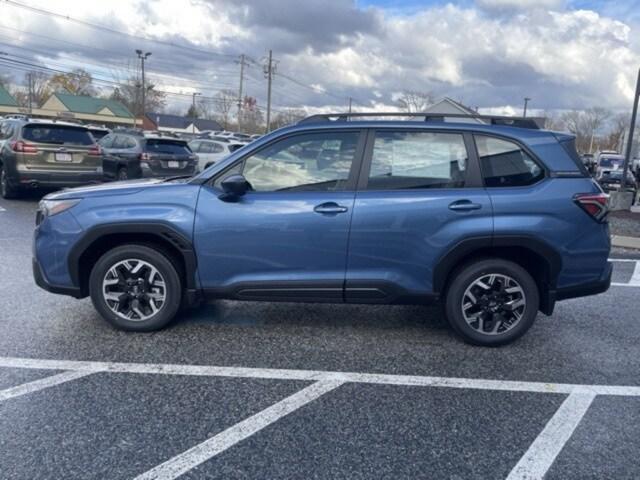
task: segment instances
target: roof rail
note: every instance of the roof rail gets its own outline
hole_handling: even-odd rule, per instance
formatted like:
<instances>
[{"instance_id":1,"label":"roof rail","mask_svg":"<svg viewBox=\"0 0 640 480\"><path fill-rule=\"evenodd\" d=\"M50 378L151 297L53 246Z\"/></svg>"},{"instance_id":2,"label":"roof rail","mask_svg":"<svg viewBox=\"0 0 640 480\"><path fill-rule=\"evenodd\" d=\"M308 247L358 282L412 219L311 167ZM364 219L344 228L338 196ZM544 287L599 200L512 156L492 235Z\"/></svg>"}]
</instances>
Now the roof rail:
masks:
<instances>
[{"instance_id":1,"label":"roof rail","mask_svg":"<svg viewBox=\"0 0 640 480\"><path fill-rule=\"evenodd\" d=\"M543 119L538 117L518 117L472 114L427 113L411 112L413 113L399 112L362 112L360 113L338 113L314 114L299 121L298 124L315 123L335 121L350 121L354 118L381 117L415 117L424 119L425 122L445 122L449 119L476 119L492 125L500 125L532 129L539 129L543 128Z\"/></svg>"}]
</instances>

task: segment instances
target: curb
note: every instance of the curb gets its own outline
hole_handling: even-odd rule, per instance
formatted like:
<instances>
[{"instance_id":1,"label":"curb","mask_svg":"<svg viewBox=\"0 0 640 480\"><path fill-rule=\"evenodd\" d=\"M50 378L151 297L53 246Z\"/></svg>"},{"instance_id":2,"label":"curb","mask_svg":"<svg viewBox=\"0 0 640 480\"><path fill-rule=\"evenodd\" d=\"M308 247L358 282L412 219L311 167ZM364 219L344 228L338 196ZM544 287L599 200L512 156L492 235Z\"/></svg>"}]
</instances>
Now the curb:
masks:
<instances>
[{"instance_id":1,"label":"curb","mask_svg":"<svg viewBox=\"0 0 640 480\"><path fill-rule=\"evenodd\" d=\"M640 250L640 238L635 237L612 235L611 240L612 246L617 247L636 249Z\"/></svg>"}]
</instances>

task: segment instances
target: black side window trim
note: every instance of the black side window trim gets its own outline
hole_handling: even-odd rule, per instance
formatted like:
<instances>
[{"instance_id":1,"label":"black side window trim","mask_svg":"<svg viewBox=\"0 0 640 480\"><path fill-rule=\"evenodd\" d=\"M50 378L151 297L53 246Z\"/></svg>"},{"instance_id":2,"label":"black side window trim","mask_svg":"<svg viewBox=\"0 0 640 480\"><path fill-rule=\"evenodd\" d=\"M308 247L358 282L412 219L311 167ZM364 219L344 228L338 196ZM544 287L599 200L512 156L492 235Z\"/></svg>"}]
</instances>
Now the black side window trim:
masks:
<instances>
[{"instance_id":1,"label":"black side window trim","mask_svg":"<svg viewBox=\"0 0 640 480\"><path fill-rule=\"evenodd\" d=\"M326 129L318 129L297 131L281 136L275 138L271 141L257 149L249 151L244 155L233 162L224 169L207 180L206 185L213 188L218 179L222 178L231 170L239 164L244 162L248 158L271 146L277 142L288 139L292 137L318 133L358 133L358 141L351 168L348 179L343 188L325 193L355 191L359 173L360 172L365 146L367 139L367 129L363 128L328 128ZM250 192L253 194L260 195L277 193L281 194L285 192L266 192ZM321 193L321 191L310 191L307 193ZM293 191L290 193L303 193Z\"/></svg>"},{"instance_id":2,"label":"black side window trim","mask_svg":"<svg viewBox=\"0 0 640 480\"><path fill-rule=\"evenodd\" d=\"M551 176L549 170L543 162L525 145L520 141L512 137L483 132L474 131L473 134L473 143L478 166L480 170L480 179L484 187L488 189L507 188L529 188L542 182ZM509 142L515 144L525 152L538 167L542 169L543 175L536 182L526 185L513 186L495 187L487 187L484 183L484 175L482 171L482 167L479 154L475 140L475 136L483 136L490 137Z\"/></svg>"},{"instance_id":3,"label":"black side window trim","mask_svg":"<svg viewBox=\"0 0 640 480\"><path fill-rule=\"evenodd\" d=\"M461 130L429 128L404 127L389 127L385 128L370 128L367 137L367 143L359 176L357 188L358 191L381 192L404 191L409 191L406 189L387 189L383 190L377 189L368 189L369 175L371 168L376 132L392 131L458 134L462 136L464 141L467 152L467 168L465 174L465 185L462 187L429 188L411 189L411 191L424 191L422 192L449 190L462 190L472 188L483 188L483 183L477 153L471 132Z\"/></svg>"}]
</instances>

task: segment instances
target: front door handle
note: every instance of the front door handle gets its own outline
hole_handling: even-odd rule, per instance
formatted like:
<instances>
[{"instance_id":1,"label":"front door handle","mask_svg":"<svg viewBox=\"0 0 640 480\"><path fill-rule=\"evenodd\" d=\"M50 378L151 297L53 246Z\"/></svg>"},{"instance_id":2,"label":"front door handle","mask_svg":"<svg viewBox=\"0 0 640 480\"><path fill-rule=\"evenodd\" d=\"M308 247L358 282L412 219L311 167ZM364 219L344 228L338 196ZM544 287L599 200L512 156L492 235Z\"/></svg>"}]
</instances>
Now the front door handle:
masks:
<instances>
[{"instance_id":1,"label":"front door handle","mask_svg":"<svg viewBox=\"0 0 640 480\"><path fill-rule=\"evenodd\" d=\"M334 202L327 202L316 206L313 210L317 213L324 214L335 214L347 212L348 208L344 206L339 205Z\"/></svg>"},{"instance_id":2,"label":"front door handle","mask_svg":"<svg viewBox=\"0 0 640 480\"><path fill-rule=\"evenodd\" d=\"M482 209L482 204L474 203L469 200L460 200L454 202L449 205L449 209L455 211L468 211Z\"/></svg>"}]
</instances>

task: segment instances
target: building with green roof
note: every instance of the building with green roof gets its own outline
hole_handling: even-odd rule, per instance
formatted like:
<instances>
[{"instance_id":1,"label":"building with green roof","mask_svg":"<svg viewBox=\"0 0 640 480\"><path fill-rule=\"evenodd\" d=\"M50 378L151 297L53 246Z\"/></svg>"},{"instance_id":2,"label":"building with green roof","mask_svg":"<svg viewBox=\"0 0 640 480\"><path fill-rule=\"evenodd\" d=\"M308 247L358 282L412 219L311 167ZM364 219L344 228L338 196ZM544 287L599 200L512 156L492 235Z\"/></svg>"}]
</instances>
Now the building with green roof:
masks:
<instances>
[{"instance_id":1,"label":"building with green roof","mask_svg":"<svg viewBox=\"0 0 640 480\"><path fill-rule=\"evenodd\" d=\"M82 95L74 95L67 93L56 92L38 109L34 109L33 115L63 118L68 119L76 119L96 123L115 125L127 125L132 126L136 120L133 114L122 104L116 100L106 99Z\"/></svg>"},{"instance_id":2,"label":"building with green roof","mask_svg":"<svg viewBox=\"0 0 640 480\"><path fill-rule=\"evenodd\" d=\"M17 113L18 109L18 104L14 97L2 86L0 84L0 113Z\"/></svg>"}]
</instances>

